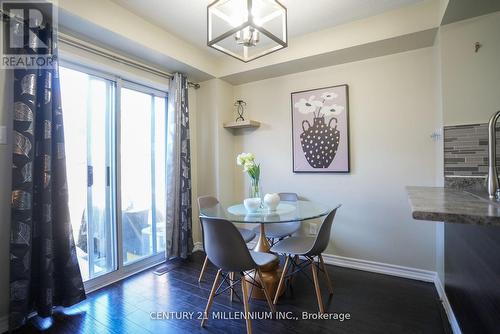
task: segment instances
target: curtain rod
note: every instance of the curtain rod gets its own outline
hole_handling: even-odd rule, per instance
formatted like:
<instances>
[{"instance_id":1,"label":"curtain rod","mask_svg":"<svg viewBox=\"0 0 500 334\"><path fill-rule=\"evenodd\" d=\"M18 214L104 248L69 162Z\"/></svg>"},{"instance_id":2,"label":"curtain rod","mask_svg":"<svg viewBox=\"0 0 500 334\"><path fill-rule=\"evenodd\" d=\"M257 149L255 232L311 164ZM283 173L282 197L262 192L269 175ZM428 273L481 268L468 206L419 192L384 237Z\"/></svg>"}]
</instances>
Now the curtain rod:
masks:
<instances>
[{"instance_id":1,"label":"curtain rod","mask_svg":"<svg viewBox=\"0 0 500 334\"><path fill-rule=\"evenodd\" d=\"M117 55L108 52L81 42L66 35L58 32L58 41L62 43L94 54L111 60L120 63L163 77L171 79L173 76L171 73L165 72L154 68L136 61ZM200 88L199 84L188 81L188 86L192 87L196 89Z\"/></svg>"},{"instance_id":2,"label":"curtain rod","mask_svg":"<svg viewBox=\"0 0 500 334\"><path fill-rule=\"evenodd\" d=\"M59 42L94 54L125 65L163 77L170 79L174 76L170 73L166 72L127 58L119 55L113 54L108 51L98 48L92 46L87 43L83 43L75 38L73 38L68 35L58 32L57 36ZM5 18L11 19L15 19L16 21L24 24L24 21L19 18L15 16L11 16L0 9L0 13L2 14L2 20ZM200 84L188 81L188 86L196 89L200 88Z\"/></svg>"}]
</instances>

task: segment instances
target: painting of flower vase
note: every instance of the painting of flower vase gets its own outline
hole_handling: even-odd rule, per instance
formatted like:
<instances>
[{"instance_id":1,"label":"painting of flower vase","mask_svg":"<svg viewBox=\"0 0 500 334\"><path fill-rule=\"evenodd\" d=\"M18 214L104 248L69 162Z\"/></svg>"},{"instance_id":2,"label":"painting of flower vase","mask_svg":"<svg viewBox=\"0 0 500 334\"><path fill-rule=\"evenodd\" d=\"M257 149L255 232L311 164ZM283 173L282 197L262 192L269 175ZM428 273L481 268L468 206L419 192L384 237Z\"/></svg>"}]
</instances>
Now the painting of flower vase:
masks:
<instances>
[{"instance_id":1,"label":"painting of flower vase","mask_svg":"<svg viewBox=\"0 0 500 334\"><path fill-rule=\"evenodd\" d=\"M293 171L298 173L303 172L317 172L346 173L350 172L349 156L348 85L329 87L291 93L293 144Z\"/></svg>"}]
</instances>

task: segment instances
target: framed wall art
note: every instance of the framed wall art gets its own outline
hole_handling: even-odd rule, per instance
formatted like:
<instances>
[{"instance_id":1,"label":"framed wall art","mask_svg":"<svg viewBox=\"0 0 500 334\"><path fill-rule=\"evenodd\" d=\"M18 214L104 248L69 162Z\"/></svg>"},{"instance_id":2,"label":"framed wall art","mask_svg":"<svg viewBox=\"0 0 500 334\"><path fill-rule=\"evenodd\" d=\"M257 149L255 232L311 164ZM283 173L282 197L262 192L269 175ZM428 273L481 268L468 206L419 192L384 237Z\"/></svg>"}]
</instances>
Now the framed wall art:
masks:
<instances>
[{"instance_id":1,"label":"framed wall art","mask_svg":"<svg viewBox=\"0 0 500 334\"><path fill-rule=\"evenodd\" d=\"M348 88L347 84L296 92L291 93L293 172L298 173L350 173L349 143L349 121Z\"/></svg>"}]
</instances>

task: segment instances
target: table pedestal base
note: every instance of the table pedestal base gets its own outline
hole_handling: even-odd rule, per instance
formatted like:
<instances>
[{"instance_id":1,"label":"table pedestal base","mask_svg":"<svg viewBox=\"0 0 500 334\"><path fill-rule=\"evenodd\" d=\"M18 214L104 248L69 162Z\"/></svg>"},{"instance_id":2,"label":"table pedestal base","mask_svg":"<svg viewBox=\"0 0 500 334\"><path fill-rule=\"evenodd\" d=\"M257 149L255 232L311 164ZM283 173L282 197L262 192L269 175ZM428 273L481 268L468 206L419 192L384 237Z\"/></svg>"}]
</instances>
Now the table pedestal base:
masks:
<instances>
[{"instance_id":1,"label":"table pedestal base","mask_svg":"<svg viewBox=\"0 0 500 334\"><path fill-rule=\"evenodd\" d=\"M266 271L262 270L262 277L267 290L272 300L276 293L277 287L278 289L279 280L281 276L282 270L279 266L279 261L277 261L273 269ZM257 287L250 284L257 282L257 285L261 283L259 278L255 271L248 274L249 277L245 278L249 284L247 284L248 290L248 295L255 299L266 300L265 296L262 290ZM285 291L282 289L281 294Z\"/></svg>"},{"instance_id":2,"label":"table pedestal base","mask_svg":"<svg viewBox=\"0 0 500 334\"><path fill-rule=\"evenodd\" d=\"M260 267L265 286L270 295L271 299L273 299L276 293L279 282L281 276L282 270L279 265L279 259L264 266ZM260 224L260 230L259 239L256 245L253 250L259 252L272 253L269 248L271 248L267 239L265 236L265 224ZM251 284L247 284L248 289L248 293L252 298L265 300L265 296L262 290L256 287ZM252 283L254 280L260 283L260 280L258 276L255 272L249 274L250 277L246 278L247 282ZM283 293L284 289L280 292Z\"/></svg>"}]
</instances>

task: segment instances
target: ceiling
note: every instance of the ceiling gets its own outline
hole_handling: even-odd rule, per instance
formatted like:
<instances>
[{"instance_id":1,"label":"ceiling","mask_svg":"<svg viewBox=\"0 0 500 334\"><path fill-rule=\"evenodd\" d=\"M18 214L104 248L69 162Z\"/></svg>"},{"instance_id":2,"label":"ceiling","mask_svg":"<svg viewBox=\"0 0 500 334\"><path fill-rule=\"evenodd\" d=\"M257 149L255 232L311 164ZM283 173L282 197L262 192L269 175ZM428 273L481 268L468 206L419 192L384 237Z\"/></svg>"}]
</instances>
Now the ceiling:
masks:
<instances>
[{"instance_id":1,"label":"ceiling","mask_svg":"<svg viewBox=\"0 0 500 334\"><path fill-rule=\"evenodd\" d=\"M288 27L289 37L298 36L332 27L341 24L379 14L419 2L423 0L282 0L281 3L288 9ZM210 51L214 55L222 56L224 55L206 46L206 6L214 0L111 0L123 7L157 25L180 38L189 42L200 48Z\"/></svg>"},{"instance_id":2,"label":"ceiling","mask_svg":"<svg viewBox=\"0 0 500 334\"><path fill-rule=\"evenodd\" d=\"M449 2L441 24L443 25L470 18L477 16L488 14L500 10L500 1L496 0L474 0L473 2L469 0L455 0Z\"/></svg>"}]
</instances>

